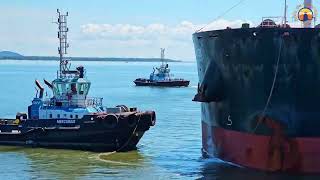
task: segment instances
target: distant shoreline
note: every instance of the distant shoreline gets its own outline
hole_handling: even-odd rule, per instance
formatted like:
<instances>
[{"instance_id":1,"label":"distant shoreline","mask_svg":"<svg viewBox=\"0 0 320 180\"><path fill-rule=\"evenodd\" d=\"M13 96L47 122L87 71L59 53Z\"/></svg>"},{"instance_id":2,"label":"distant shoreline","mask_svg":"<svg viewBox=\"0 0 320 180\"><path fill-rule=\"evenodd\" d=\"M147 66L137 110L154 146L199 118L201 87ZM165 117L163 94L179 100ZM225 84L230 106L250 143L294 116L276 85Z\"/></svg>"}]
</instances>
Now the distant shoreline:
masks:
<instances>
[{"instance_id":1,"label":"distant shoreline","mask_svg":"<svg viewBox=\"0 0 320 180\"><path fill-rule=\"evenodd\" d=\"M159 62L162 60L159 58L111 58L91 57L71 57L69 58L73 61L81 61L108 62ZM1 58L0 56L0 61L3 60L15 60L20 61L18 60L35 61L55 61L59 60L59 57L51 56L15 56L17 57L7 56L9 57L2 56ZM165 61L170 62L184 62L180 60L165 59Z\"/></svg>"}]
</instances>

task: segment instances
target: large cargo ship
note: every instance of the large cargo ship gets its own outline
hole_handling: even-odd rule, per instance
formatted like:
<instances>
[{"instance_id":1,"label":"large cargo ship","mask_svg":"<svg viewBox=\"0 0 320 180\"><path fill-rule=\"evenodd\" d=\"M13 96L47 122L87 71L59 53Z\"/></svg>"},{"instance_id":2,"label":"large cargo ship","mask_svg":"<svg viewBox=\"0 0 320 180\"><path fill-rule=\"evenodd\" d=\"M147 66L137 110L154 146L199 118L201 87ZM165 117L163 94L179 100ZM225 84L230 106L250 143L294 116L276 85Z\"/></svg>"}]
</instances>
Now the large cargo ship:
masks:
<instances>
[{"instance_id":1,"label":"large cargo ship","mask_svg":"<svg viewBox=\"0 0 320 180\"><path fill-rule=\"evenodd\" d=\"M264 19L258 27L250 28L248 24L243 24L241 28L196 32L193 36L198 68L199 80L198 93L193 100L201 102L202 116L203 156L214 157L246 167L267 171L273 171L307 173L320 173L320 113L319 109L320 95L320 31L319 26L312 27L314 15L311 0L305 0L304 7L296 14L303 27L295 28L289 26L285 17L281 24L277 24L270 18Z\"/></svg>"}]
</instances>

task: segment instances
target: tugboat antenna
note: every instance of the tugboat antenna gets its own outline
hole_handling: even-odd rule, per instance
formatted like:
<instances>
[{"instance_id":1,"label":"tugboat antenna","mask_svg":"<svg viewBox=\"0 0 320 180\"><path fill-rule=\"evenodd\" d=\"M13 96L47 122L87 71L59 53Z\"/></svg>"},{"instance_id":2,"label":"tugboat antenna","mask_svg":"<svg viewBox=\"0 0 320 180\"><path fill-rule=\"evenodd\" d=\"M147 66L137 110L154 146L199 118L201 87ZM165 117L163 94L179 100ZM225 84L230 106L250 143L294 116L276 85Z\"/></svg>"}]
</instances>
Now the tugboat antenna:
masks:
<instances>
[{"instance_id":1,"label":"tugboat antenna","mask_svg":"<svg viewBox=\"0 0 320 180\"><path fill-rule=\"evenodd\" d=\"M60 66L58 75L60 78L65 76L65 73L63 72L67 71L68 67L68 59L66 59L64 55L68 54L67 53L67 49L69 46L68 42L67 41L67 33L69 29L68 30L67 24L67 20L68 12L65 13L67 14L61 14L61 12L57 8L58 21L55 23L58 24L58 35L59 43L58 52L60 57L59 58L60 62Z\"/></svg>"},{"instance_id":2,"label":"tugboat antenna","mask_svg":"<svg viewBox=\"0 0 320 180\"><path fill-rule=\"evenodd\" d=\"M161 48L161 57L162 65L164 65L165 55L165 48Z\"/></svg>"}]
</instances>

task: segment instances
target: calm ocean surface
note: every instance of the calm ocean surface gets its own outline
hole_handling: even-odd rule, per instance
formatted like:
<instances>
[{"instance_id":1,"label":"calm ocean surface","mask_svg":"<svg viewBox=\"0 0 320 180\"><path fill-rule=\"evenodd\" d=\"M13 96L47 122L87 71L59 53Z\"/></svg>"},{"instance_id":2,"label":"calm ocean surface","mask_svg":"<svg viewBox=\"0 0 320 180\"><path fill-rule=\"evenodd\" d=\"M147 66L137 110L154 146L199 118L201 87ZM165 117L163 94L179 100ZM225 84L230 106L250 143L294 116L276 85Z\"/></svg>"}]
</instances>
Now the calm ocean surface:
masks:
<instances>
[{"instance_id":1,"label":"calm ocean surface","mask_svg":"<svg viewBox=\"0 0 320 180\"><path fill-rule=\"evenodd\" d=\"M148 130L138 145L138 150L126 153L118 153L114 154L102 153L103 154L80 151L44 149L40 148L0 147L0 179L196 179L200 178L211 179L313 179L316 177L300 177L292 175L262 173L229 165L216 159L206 160L201 157L201 147L200 104L191 101L196 92L197 79L196 63L170 63L172 73L177 77L181 77L191 80L191 85L187 88L163 88L135 87L132 81L138 77L148 77L153 67L159 65L155 63L131 63L117 62L113 63L101 62L72 62L73 68L77 65L85 65L87 72L87 77L92 83L90 97L104 97L104 106L114 106L120 104L137 107L143 110L155 110L157 114L157 125ZM35 94L34 79L42 80L44 78L51 81L55 78L58 62L31 61L0 61L0 94L0 117L14 117L16 112L26 112L27 108Z\"/></svg>"}]
</instances>

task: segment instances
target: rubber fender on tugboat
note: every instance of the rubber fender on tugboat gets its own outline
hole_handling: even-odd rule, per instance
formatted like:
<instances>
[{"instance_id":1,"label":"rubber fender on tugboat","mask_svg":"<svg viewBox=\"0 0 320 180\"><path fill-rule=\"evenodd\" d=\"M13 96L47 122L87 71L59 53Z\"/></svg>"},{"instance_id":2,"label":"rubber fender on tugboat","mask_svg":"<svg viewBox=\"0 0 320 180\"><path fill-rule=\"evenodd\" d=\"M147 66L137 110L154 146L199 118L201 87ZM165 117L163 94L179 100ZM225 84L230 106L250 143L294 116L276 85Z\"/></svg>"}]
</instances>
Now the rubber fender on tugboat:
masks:
<instances>
[{"instance_id":1,"label":"rubber fender on tugboat","mask_svg":"<svg viewBox=\"0 0 320 180\"><path fill-rule=\"evenodd\" d=\"M118 122L118 117L114 114L108 114L105 118L104 122L103 120L105 126L109 128L115 128L117 126Z\"/></svg>"},{"instance_id":2,"label":"rubber fender on tugboat","mask_svg":"<svg viewBox=\"0 0 320 180\"><path fill-rule=\"evenodd\" d=\"M156 123L156 113L153 111L147 111L146 114L149 121L149 126L154 126Z\"/></svg>"},{"instance_id":3,"label":"rubber fender on tugboat","mask_svg":"<svg viewBox=\"0 0 320 180\"><path fill-rule=\"evenodd\" d=\"M136 114L132 114L130 115L126 118L126 122L128 127L135 127L137 125L138 121L138 116Z\"/></svg>"}]
</instances>

